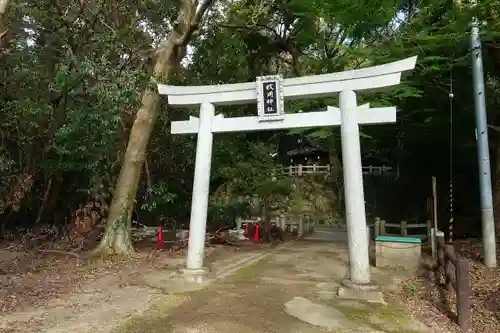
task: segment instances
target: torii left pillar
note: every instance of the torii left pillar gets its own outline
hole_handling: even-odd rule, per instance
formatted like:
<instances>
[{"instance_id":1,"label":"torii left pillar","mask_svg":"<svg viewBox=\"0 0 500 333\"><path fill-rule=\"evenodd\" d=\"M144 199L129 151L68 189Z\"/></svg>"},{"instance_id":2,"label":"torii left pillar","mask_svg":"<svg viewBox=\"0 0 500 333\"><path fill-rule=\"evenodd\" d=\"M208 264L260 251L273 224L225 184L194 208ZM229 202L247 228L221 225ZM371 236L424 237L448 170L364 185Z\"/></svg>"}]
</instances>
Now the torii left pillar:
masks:
<instances>
[{"instance_id":1,"label":"torii left pillar","mask_svg":"<svg viewBox=\"0 0 500 333\"><path fill-rule=\"evenodd\" d=\"M192 200L190 222L190 227L186 267L183 272L186 276L191 278L195 282L202 282L203 276L208 272L204 265L204 254L206 235L206 227L209 193L213 138L211 124L215 114L215 109L213 104L205 102L201 104L200 110L199 127L197 137L196 159L195 164Z\"/></svg>"}]
</instances>

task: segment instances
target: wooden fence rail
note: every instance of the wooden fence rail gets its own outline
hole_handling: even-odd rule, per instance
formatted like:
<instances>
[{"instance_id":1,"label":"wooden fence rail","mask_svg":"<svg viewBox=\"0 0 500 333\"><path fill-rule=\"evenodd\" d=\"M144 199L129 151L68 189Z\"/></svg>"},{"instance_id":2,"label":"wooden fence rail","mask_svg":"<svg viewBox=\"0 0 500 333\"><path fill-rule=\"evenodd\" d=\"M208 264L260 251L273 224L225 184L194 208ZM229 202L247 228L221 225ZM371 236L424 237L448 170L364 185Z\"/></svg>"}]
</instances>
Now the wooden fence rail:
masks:
<instances>
[{"instance_id":1,"label":"wooden fence rail","mask_svg":"<svg viewBox=\"0 0 500 333\"><path fill-rule=\"evenodd\" d=\"M425 235L412 235L415 236L430 236L431 225L431 221L429 220L424 223L409 223L404 220L398 223L387 223L386 221L376 217L373 225L374 229L374 235L377 236L383 235L387 235L387 231L386 228L394 228L400 230L400 235L405 237L409 235L408 232L409 229L425 229L426 231Z\"/></svg>"},{"instance_id":2,"label":"wooden fence rail","mask_svg":"<svg viewBox=\"0 0 500 333\"><path fill-rule=\"evenodd\" d=\"M444 236L437 236L437 273L444 277L446 288L450 293L456 292L456 304L457 322L460 328L464 330L469 330L471 325L471 319L472 315L471 310L471 299L470 270L471 265L469 260L465 259L458 259L454 249L453 245L446 245L445 242Z\"/></svg>"},{"instance_id":3,"label":"wooden fence rail","mask_svg":"<svg viewBox=\"0 0 500 333\"><path fill-rule=\"evenodd\" d=\"M325 174L330 172L330 165L315 165L293 165L284 167L284 174L291 176L300 176L306 174ZM393 172L393 168L388 166L371 166L363 166L362 171L364 175L391 175Z\"/></svg>"}]
</instances>

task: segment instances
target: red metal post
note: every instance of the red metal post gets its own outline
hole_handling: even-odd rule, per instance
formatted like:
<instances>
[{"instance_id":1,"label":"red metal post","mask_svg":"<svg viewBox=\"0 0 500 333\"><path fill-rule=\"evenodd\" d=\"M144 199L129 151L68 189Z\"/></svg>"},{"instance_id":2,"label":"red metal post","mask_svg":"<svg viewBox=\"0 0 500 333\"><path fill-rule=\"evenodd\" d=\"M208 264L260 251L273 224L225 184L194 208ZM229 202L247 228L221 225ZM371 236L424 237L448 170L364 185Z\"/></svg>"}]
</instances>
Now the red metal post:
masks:
<instances>
[{"instance_id":1,"label":"red metal post","mask_svg":"<svg viewBox=\"0 0 500 333\"><path fill-rule=\"evenodd\" d=\"M256 241L260 240L260 224L258 223L256 223L255 228L254 237L254 241Z\"/></svg>"},{"instance_id":2,"label":"red metal post","mask_svg":"<svg viewBox=\"0 0 500 333\"><path fill-rule=\"evenodd\" d=\"M161 223L159 229L157 233L157 247L158 249L162 249L164 245L163 232L163 223Z\"/></svg>"}]
</instances>

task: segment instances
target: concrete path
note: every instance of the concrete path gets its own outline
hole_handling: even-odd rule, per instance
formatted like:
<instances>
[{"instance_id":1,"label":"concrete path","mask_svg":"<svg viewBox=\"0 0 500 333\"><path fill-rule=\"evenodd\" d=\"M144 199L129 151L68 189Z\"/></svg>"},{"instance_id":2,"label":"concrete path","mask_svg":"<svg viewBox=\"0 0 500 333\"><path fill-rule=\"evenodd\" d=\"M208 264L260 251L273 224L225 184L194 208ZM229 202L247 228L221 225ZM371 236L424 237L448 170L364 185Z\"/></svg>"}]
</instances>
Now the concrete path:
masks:
<instances>
[{"instance_id":1,"label":"concrete path","mask_svg":"<svg viewBox=\"0 0 500 333\"><path fill-rule=\"evenodd\" d=\"M380 305L359 301L340 299L336 296L336 290L347 271L347 252L345 244L328 242L304 240L282 249L266 259L246 268L241 269L231 276L215 283L203 290L174 295L166 295L160 300L145 314L131 319L129 323L115 332L120 333L269 333L370 332L395 332L402 333L431 332L424 325L409 317L398 304ZM374 276L387 286L393 283L390 274L374 269Z\"/></svg>"},{"instance_id":2,"label":"concrete path","mask_svg":"<svg viewBox=\"0 0 500 333\"><path fill-rule=\"evenodd\" d=\"M345 229L334 228L330 228L326 226L317 226L314 233L305 237L306 240L314 240L331 241L343 243L347 243L347 230Z\"/></svg>"}]
</instances>

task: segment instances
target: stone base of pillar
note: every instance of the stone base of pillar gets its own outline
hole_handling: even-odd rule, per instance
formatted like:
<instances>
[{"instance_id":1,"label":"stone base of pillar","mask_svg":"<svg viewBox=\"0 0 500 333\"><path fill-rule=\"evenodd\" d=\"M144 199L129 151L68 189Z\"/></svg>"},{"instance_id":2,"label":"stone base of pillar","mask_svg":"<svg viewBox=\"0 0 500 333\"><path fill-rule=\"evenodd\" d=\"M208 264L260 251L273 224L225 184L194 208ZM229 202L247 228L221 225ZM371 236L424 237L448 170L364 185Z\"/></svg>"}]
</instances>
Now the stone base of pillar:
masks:
<instances>
[{"instance_id":1,"label":"stone base of pillar","mask_svg":"<svg viewBox=\"0 0 500 333\"><path fill-rule=\"evenodd\" d=\"M189 269L184 267L179 269L181 275L186 282L193 283L198 283L200 284L205 283L210 279L209 275L210 271L208 267L204 267L200 269Z\"/></svg>"},{"instance_id":2,"label":"stone base of pillar","mask_svg":"<svg viewBox=\"0 0 500 333\"><path fill-rule=\"evenodd\" d=\"M337 295L342 298L351 299L362 300L373 303L377 303L386 304L385 300L384 300L382 291L381 286L375 283L370 283L360 284L352 282L350 279L345 279L341 282L341 286L338 288Z\"/></svg>"},{"instance_id":3,"label":"stone base of pillar","mask_svg":"<svg viewBox=\"0 0 500 333\"><path fill-rule=\"evenodd\" d=\"M160 270L152 274L148 274L143 277L145 284L161 290L167 293L180 293L201 290L207 286L213 277L208 268L198 269L188 269L184 267L177 267L173 268L168 268L164 270Z\"/></svg>"}]
</instances>

